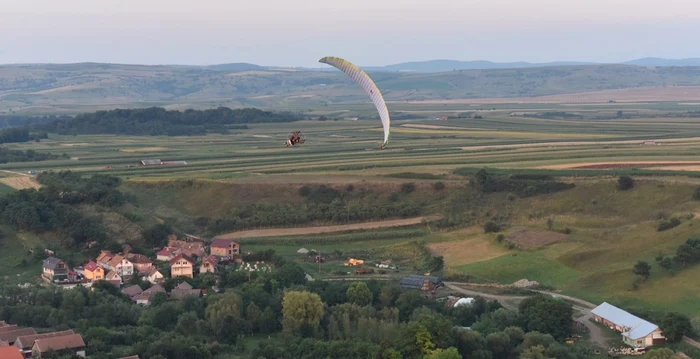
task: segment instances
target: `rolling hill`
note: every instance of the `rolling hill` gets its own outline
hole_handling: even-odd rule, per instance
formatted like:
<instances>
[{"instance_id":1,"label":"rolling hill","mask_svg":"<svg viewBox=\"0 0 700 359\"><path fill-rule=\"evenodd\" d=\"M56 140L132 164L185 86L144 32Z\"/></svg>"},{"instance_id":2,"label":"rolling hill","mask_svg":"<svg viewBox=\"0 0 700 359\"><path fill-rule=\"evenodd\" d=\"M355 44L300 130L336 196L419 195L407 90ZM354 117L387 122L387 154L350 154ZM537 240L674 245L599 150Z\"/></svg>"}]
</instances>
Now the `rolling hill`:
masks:
<instances>
[{"instance_id":1,"label":"rolling hill","mask_svg":"<svg viewBox=\"0 0 700 359\"><path fill-rule=\"evenodd\" d=\"M216 108L222 106L233 108L253 107L274 110L306 111L310 109L356 103L366 103L366 96L361 89L338 70L319 71L285 68L265 68L249 64L233 64L204 67L167 65L152 66L90 63L79 64L17 65L0 66L0 114L72 114L110 109L159 106L175 110ZM630 65L569 65L561 66L475 70L459 70L435 73L374 71L370 72L387 101L412 101L526 97L644 87L700 85L700 67L646 67Z\"/></svg>"}]
</instances>

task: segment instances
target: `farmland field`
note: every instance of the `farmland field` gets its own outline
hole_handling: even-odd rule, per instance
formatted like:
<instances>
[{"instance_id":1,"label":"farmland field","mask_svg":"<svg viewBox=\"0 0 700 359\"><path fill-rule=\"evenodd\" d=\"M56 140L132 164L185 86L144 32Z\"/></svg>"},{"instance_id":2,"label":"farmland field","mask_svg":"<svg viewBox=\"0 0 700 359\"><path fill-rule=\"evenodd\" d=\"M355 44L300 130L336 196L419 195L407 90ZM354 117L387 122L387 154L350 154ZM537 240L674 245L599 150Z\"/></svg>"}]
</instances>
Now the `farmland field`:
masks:
<instances>
[{"instance_id":1,"label":"farmland field","mask_svg":"<svg viewBox=\"0 0 700 359\"><path fill-rule=\"evenodd\" d=\"M700 294L700 283L693 279L700 273L700 267L692 266L673 275L659 267L655 259L659 254L670 255L689 238L700 234L700 220L686 215L700 212L700 202L692 198L700 182L700 125L694 115L698 105L669 102L573 104L541 103L493 104L486 108L455 103L394 102L391 110L416 119L393 120L389 148L379 151L382 135L378 120L348 120L343 111L359 116L374 116L371 105L339 104L313 108L310 112L332 118L327 120L308 120L286 124L247 124L249 128L202 136L50 135L39 142L5 144L9 148L68 155L70 159L0 164L0 170L13 172L71 170L86 174L110 174L124 179L120 189L133 200L131 207L118 210L144 227L163 221L184 232L213 237L223 235L240 239L245 251L274 249L278 254L301 261L303 267L315 276L358 277L342 264L352 255L371 261L389 258L400 264L400 271L386 274L393 277L419 271L426 254L443 255L447 274L466 274L479 280L509 283L522 279L533 280L593 302L607 301L625 306L678 311L700 318L696 300ZM347 218L338 218L272 225L249 222L245 228L220 224L231 218L258 218L247 212L250 205L268 206L279 213L307 210L307 200L299 194L304 186L327 185L347 197ZM499 176L548 177L574 186L565 190L529 195L526 188L486 194L477 193L469 182L481 168ZM368 207L381 203L421 207L419 215L366 220L350 220L351 205ZM633 291L633 265L641 259L653 265L650 278ZM301 147L284 148L283 143L291 131L301 129L308 141ZM296 252L302 247L328 255L328 261L319 266ZM439 215L457 224L440 226L407 219ZM622 192L615 187L618 175L631 174L635 180L634 188ZM18 189L30 179L3 172L2 182ZM680 225L665 231L657 230L660 220L676 216L684 218ZM186 165L141 166L142 160L187 161ZM382 228L369 224L389 220L409 227ZM484 224L496 220L503 226L493 233L484 233ZM17 274L19 266L5 272Z\"/></svg>"}]
</instances>

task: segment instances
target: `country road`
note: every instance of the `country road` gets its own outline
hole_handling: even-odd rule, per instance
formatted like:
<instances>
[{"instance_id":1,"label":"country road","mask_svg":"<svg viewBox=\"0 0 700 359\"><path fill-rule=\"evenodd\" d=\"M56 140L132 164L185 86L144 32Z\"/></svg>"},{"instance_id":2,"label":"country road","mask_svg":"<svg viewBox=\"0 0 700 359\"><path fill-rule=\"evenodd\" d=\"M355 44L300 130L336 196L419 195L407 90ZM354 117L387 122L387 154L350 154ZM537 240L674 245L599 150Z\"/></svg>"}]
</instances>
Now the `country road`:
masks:
<instances>
[{"instance_id":1,"label":"country road","mask_svg":"<svg viewBox=\"0 0 700 359\"><path fill-rule=\"evenodd\" d=\"M384 228L407 226L420 224L424 221L430 221L441 218L438 216L428 216L426 217L418 217L402 219L368 222L330 226L282 228L251 230L247 230L223 234L216 236L216 238L225 239L232 239L258 237L264 237L290 235L302 235L328 233L355 230L360 230Z\"/></svg>"}]
</instances>

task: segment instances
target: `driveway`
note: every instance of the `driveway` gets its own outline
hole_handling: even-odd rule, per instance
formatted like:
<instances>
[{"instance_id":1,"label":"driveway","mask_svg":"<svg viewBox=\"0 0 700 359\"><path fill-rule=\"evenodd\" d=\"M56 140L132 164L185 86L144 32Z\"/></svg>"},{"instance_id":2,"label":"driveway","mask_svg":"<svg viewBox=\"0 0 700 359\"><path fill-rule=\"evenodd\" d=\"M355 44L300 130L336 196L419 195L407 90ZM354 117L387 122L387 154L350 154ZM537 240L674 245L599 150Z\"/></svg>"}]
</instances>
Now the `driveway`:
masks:
<instances>
[{"instance_id":1,"label":"driveway","mask_svg":"<svg viewBox=\"0 0 700 359\"><path fill-rule=\"evenodd\" d=\"M577 322L583 324L588 330L591 340L596 343L602 348L608 349L607 340L601 328L591 321L592 315L591 310L596 307L591 303L577 298L546 291L535 291L542 294L555 296L569 300L577 304L572 305L574 309L585 314L577 318L572 318ZM470 285L468 283L444 282L445 286L452 290L463 294L480 296L500 302L505 307L512 310L518 310L517 304L512 303L519 302L527 298L527 296L496 295L462 288L458 285Z\"/></svg>"}]
</instances>

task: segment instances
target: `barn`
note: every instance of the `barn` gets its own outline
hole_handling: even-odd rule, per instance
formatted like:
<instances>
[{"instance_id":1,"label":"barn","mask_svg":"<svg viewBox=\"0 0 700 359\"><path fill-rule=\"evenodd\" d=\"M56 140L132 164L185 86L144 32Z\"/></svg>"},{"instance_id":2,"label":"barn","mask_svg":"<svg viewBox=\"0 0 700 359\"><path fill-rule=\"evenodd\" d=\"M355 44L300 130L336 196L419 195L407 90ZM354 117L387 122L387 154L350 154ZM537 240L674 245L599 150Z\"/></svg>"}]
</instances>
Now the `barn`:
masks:
<instances>
[{"instance_id":1,"label":"barn","mask_svg":"<svg viewBox=\"0 0 700 359\"><path fill-rule=\"evenodd\" d=\"M594 320L616 331L622 333L623 341L628 345L635 347L646 347L665 343L665 338L658 326L605 302L600 305L591 311Z\"/></svg>"}]
</instances>

